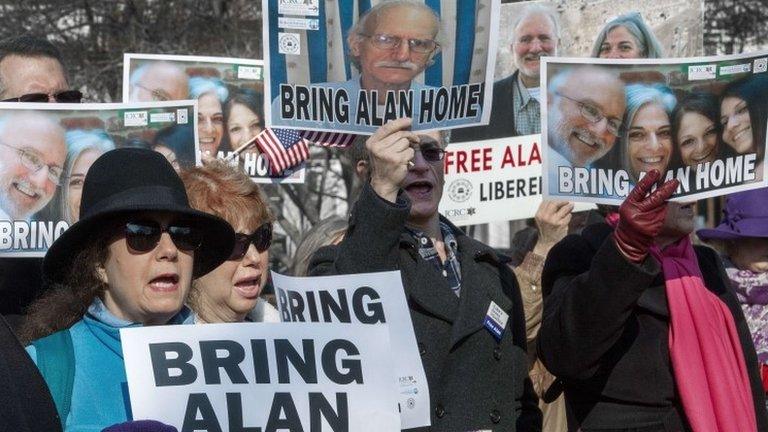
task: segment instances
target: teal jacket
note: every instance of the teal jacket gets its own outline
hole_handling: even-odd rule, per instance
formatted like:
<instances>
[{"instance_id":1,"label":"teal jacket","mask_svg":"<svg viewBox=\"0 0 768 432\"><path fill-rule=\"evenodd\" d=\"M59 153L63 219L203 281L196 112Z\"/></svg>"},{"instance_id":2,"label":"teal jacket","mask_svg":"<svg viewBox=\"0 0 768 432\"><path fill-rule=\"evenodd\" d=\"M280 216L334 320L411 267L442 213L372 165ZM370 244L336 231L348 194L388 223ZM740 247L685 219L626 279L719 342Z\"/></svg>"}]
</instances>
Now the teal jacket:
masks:
<instances>
[{"instance_id":1,"label":"teal jacket","mask_svg":"<svg viewBox=\"0 0 768 432\"><path fill-rule=\"evenodd\" d=\"M106 427L132 419L119 329L140 326L142 324L129 322L118 318L108 311L101 300L97 298L89 308L85 316L69 329L72 339L75 369L70 410L65 422L65 432L99 432ZM186 307L169 322L169 324L181 323L190 316L190 311ZM37 365L37 353L35 347L31 345L25 348L33 360Z\"/></svg>"}]
</instances>

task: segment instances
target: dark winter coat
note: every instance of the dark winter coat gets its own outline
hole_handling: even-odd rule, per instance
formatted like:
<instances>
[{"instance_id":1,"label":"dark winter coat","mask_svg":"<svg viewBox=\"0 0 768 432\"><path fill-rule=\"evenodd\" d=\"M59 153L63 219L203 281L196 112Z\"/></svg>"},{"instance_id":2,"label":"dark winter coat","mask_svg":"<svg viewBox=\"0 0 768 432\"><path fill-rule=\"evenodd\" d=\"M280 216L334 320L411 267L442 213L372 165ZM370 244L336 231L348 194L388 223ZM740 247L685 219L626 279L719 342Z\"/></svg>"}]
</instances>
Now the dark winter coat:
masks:
<instances>
[{"instance_id":1,"label":"dark winter coat","mask_svg":"<svg viewBox=\"0 0 768 432\"><path fill-rule=\"evenodd\" d=\"M415 239L403 229L411 207L403 195L395 205L379 197L370 186L366 184L351 216L348 230L341 244L320 249L311 260L310 273L314 275L345 274L400 270L417 342L429 386L432 427L412 430L449 432L489 429L497 432L518 431L541 431L541 415L528 375L523 309L519 290L514 276L493 249L470 238L454 227L461 266L462 283L460 299L453 293L446 280L433 265L420 257ZM492 300L510 315L500 344L482 324Z\"/></svg>"}]
</instances>

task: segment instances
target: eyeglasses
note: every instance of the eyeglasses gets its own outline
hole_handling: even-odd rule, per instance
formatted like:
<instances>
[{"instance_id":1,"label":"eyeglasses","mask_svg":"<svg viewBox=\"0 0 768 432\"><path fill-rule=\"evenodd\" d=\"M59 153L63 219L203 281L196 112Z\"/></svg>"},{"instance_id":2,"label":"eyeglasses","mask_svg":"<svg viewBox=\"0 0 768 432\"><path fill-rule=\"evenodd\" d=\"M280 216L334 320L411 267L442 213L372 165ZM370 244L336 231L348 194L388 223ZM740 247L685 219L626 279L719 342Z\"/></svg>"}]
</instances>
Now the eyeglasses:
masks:
<instances>
[{"instance_id":1,"label":"eyeglasses","mask_svg":"<svg viewBox=\"0 0 768 432\"><path fill-rule=\"evenodd\" d=\"M445 154L445 150L441 148L437 147L427 146L429 147L420 147L415 150L420 152L425 160L432 163L438 162L443 159Z\"/></svg>"},{"instance_id":2,"label":"eyeglasses","mask_svg":"<svg viewBox=\"0 0 768 432\"><path fill-rule=\"evenodd\" d=\"M36 173L44 167L48 169L47 176L51 183L57 186L61 185L62 168L55 165L46 165L43 161L43 157L36 152L28 149L19 148L0 142L0 145L11 148L16 151L19 156L22 165L33 173Z\"/></svg>"},{"instance_id":3,"label":"eyeglasses","mask_svg":"<svg viewBox=\"0 0 768 432\"><path fill-rule=\"evenodd\" d=\"M260 226L251 234L235 233L235 243L231 254L228 260L239 260L244 257L251 243L252 243L258 252L264 252L271 246L272 236L272 224L268 222Z\"/></svg>"},{"instance_id":4,"label":"eyeglasses","mask_svg":"<svg viewBox=\"0 0 768 432\"><path fill-rule=\"evenodd\" d=\"M375 47L384 50L393 50L400 47L404 39L397 36L385 34L377 34L373 35L361 34L361 36L369 38ZM441 46L436 41L429 39L405 39L407 42L410 50L414 52L423 54L432 52Z\"/></svg>"},{"instance_id":5,"label":"eyeglasses","mask_svg":"<svg viewBox=\"0 0 768 432\"><path fill-rule=\"evenodd\" d=\"M2 100L2 102L40 102L45 103L49 102L51 97L57 102L62 103L80 103L84 95L79 90L66 90L54 94L40 93L30 93L18 97Z\"/></svg>"},{"instance_id":6,"label":"eyeglasses","mask_svg":"<svg viewBox=\"0 0 768 432\"><path fill-rule=\"evenodd\" d=\"M192 251L200 247L202 243L202 236L199 230L192 226L183 222L175 222L166 226L161 226L161 224L152 220L141 220L124 223L124 233L127 245L133 250L140 252L148 252L154 249L158 244L163 232L167 232L174 244L179 250L186 251Z\"/></svg>"},{"instance_id":7,"label":"eyeglasses","mask_svg":"<svg viewBox=\"0 0 768 432\"><path fill-rule=\"evenodd\" d=\"M608 118L604 114L601 109L592 104L575 99L556 91L557 95L576 103L579 107L581 115L587 120L592 123L597 123L607 118L607 127L608 132L617 137L619 136L622 124L621 120L614 118Z\"/></svg>"},{"instance_id":8,"label":"eyeglasses","mask_svg":"<svg viewBox=\"0 0 768 432\"><path fill-rule=\"evenodd\" d=\"M140 84L135 84L133 85L150 93L152 97L153 101L167 101L172 99L171 95L165 90L161 88L157 88L153 89Z\"/></svg>"}]
</instances>

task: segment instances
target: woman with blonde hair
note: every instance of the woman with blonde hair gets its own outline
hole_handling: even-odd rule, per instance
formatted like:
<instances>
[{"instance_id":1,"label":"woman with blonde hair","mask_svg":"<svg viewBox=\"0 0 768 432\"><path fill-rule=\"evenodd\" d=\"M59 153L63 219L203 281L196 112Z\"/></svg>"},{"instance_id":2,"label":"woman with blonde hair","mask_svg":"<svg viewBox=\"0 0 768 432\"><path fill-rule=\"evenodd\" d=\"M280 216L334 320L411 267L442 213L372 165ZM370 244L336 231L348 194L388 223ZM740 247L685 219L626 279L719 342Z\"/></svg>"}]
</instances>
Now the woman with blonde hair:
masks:
<instances>
[{"instance_id":1,"label":"woman with blonde hair","mask_svg":"<svg viewBox=\"0 0 768 432\"><path fill-rule=\"evenodd\" d=\"M195 313L194 322L199 323L256 321L279 321L276 309L260 297L269 276L269 248L271 244L273 217L259 187L241 170L214 159L203 166L186 170L181 173L192 207L222 218L230 223L235 229L235 245L228 259L211 272L195 281L187 303Z\"/></svg>"}]
</instances>

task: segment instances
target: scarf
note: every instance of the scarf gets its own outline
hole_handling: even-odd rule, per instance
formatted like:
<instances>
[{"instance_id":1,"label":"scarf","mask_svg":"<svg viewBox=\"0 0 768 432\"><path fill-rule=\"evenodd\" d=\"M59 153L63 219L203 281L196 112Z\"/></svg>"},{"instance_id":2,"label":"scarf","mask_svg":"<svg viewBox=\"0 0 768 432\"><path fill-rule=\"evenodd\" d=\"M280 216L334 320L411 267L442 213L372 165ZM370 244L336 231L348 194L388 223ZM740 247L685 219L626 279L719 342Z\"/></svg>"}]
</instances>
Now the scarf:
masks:
<instances>
[{"instance_id":1,"label":"scarf","mask_svg":"<svg viewBox=\"0 0 768 432\"><path fill-rule=\"evenodd\" d=\"M768 319L768 272L758 274L748 270L740 270L728 259L724 257L725 270L744 313L760 363L768 364L768 327L766 323Z\"/></svg>"},{"instance_id":2,"label":"scarf","mask_svg":"<svg viewBox=\"0 0 768 432\"><path fill-rule=\"evenodd\" d=\"M689 236L685 236L662 250L654 245L649 252L661 265L665 280L667 301L670 313L669 347L671 364L675 381L685 414L694 432L741 432L756 431L756 420L749 378L742 349L732 313L720 299L705 287L702 274ZM614 226L618 218L610 218L606 220Z\"/></svg>"},{"instance_id":3,"label":"scarf","mask_svg":"<svg viewBox=\"0 0 768 432\"><path fill-rule=\"evenodd\" d=\"M744 357L732 313L719 298L705 287L699 266L689 236L685 236L663 250L653 246L650 252L661 264L666 282L666 292L670 313L669 349L674 377L686 416L693 430L697 432L704 431L736 432L756 431L756 420L752 395Z\"/></svg>"}]
</instances>

